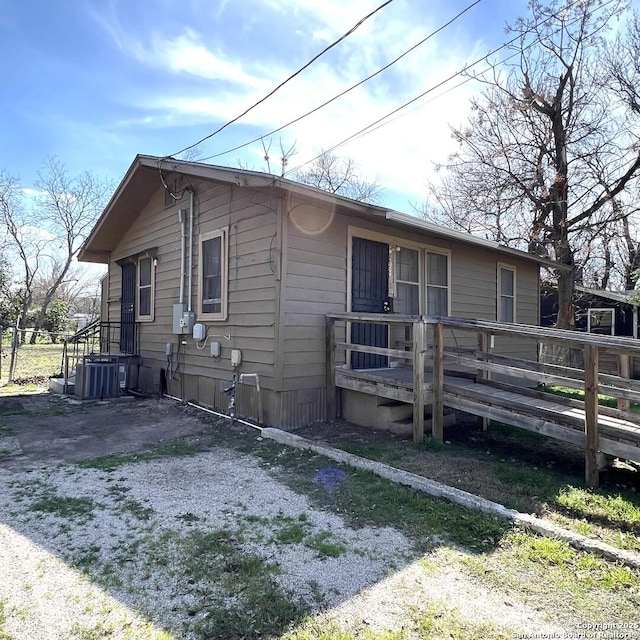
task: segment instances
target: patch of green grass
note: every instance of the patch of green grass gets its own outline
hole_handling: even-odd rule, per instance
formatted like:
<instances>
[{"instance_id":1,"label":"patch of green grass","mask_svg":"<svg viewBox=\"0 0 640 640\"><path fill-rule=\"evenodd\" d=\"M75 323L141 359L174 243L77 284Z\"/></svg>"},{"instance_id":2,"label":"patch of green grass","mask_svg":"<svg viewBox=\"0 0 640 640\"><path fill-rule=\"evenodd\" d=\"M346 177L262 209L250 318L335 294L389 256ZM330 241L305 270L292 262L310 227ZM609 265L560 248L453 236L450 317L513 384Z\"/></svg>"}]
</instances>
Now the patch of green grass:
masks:
<instances>
[{"instance_id":1,"label":"patch of green grass","mask_svg":"<svg viewBox=\"0 0 640 640\"><path fill-rule=\"evenodd\" d=\"M49 513L53 513L61 517L67 518L82 517L89 518L93 517L93 512L96 505L91 498L62 496L51 494L47 494L34 502L29 506L29 510Z\"/></svg>"},{"instance_id":2,"label":"patch of green grass","mask_svg":"<svg viewBox=\"0 0 640 640\"><path fill-rule=\"evenodd\" d=\"M558 540L545 537L536 537L520 535L513 539L517 543L521 557L529 561L551 565L556 565L563 566L572 559L573 555L571 547L565 542Z\"/></svg>"},{"instance_id":3,"label":"patch of green grass","mask_svg":"<svg viewBox=\"0 0 640 640\"><path fill-rule=\"evenodd\" d=\"M307 528L304 523L293 521L288 521L281 524L275 536L275 541L281 544L301 544L306 536Z\"/></svg>"},{"instance_id":4,"label":"patch of green grass","mask_svg":"<svg viewBox=\"0 0 640 640\"><path fill-rule=\"evenodd\" d=\"M166 458L192 456L202 452L202 447L188 443L178 441L174 442L158 444L147 450L135 453L126 453L106 455L84 460L77 463L81 468L91 468L109 472L117 470L121 466L128 464Z\"/></svg>"},{"instance_id":5,"label":"patch of green grass","mask_svg":"<svg viewBox=\"0 0 640 640\"><path fill-rule=\"evenodd\" d=\"M10 635L6 630L7 617L6 608L6 600L0 600L0 640L14 640L13 636Z\"/></svg>"},{"instance_id":6,"label":"patch of green grass","mask_svg":"<svg viewBox=\"0 0 640 640\"><path fill-rule=\"evenodd\" d=\"M504 484L516 487L518 491L530 495L534 495L539 499L551 500L566 484L569 477L549 469L536 469L525 466L520 466L500 461L492 461L487 463L490 467L491 473Z\"/></svg>"},{"instance_id":7,"label":"patch of green grass","mask_svg":"<svg viewBox=\"0 0 640 640\"><path fill-rule=\"evenodd\" d=\"M116 623L106 623L100 622L93 626L86 626L76 623L71 629L71 633L70 640L109 640L115 637L121 637L120 629ZM142 628L136 625L135 630L127 629L125 637L137 640L174 640L174 636L168 632L163 630L157 629L148 623Z\"/></svg>"},{"instance_id":8,"label":"patch of green grass","mask_svg":"<svg viewBox=\"0 0 640 640\"><path fill-rule=\"evenodd\" d=\"M35 383L21 384L10 383L6 383L0 386L0 396L4 395L11 396L22 393L29 392L34 392L38 391L40 387Z\"/></svg>"},{"instance_id":9,"label":"patch of green grass","mask_svg":"<svg viewBox=\"0 0 640 640\"><path fill-rule=\"evenodd\" d=\"M316 551L319 555L328 557L337 558L344 554L347 550L347 546L337 541L336 542L334 535L328 531L324 531L316 534L305 539L304 545Z\"/></svg>"},{"instance_id":10,"label":"patch of green grass","mask_svg":"<svg viewBox=\"0 0 640 640\"><path fill-rule=\"evenodd\" d=\"M12 437L16 435L15 429L9 426L0 426L0 438L5 437Z\"/></svg>"},{"instance_id":11,"label":"patch of green grass","mask_svg":"<svg viewBox=\"0 0 640 640\"><path fill-rule=\"evenodd\" d=\"M429 452L437 452L446 450L448 446L447 444L436 439L432 437L426 437L423 442L419 445L422 450Z\"/></svg>"},{"instance_id":12,"label":"patch of green grass","mask_svg":"<svg viewBox=\"0 0 640 640\"><path fill-rule=\"evenodd\" d=\"M73 564L78 568L84 571L90 571L98 566L100 559L100 547L96 544L92 544L83 548L73 559Z\"/></svg>"},{"instance_id":13,"label":"patch of green grass","mask_svg":"<svg viewBox=\"0 0 640 640\"><path fill-rule=\"evenodd\" d=\"M55 375L59 373L61 368L63 348L63 344L26 344L22 345L18 348L15 363L14 378L29 378L35 376L42 376L47 377Z\"/></svg>"},{"instance_id":14,"label":"patch of green grass","mask_svg":"<svg viewBox=\"0 0 640 640\"><path fill-rule=\"evenodd\" d=\"M481 582L509 593L523 594L534 606L547 609L551 606L556 608L556 614L561 620L570 621L576 617L596 622L619 621L635 621L637 617L637 594L640 587L640 572L603 559L595 555L578 551L562 541L540 537L524 531L514 530L503 537L498 549L491 553L473 556L467 554L462 560Z\"/></svg>"},{"instance_id":15,"label":"patch of green grass","mask_svg":"<svg viewBox=\"0 0 640 640\"><path fill-rule=\"evenodd\" d=\"M306 613L284 593L275 581L275 577L280 571L278 566L242 549L242 536L240 532L223 529L216 531L193 531L184 536L170 531L150 542L146 556L150 565L169 562L169 558L178 559L182 579L188 585L198 585L191 592L194 598L188 612L194 620L189 632L196 638L225 640L235 638L259 639L280 636L288 626Z\"/></svg>"},{"instance_id":16,"label":"patch of green grass","mask_svg":"<svg viewBox=\"0 0 640 640\"><path fill-rule=\"evenodd\" d=\"M346 631L341 629L335 624L324 623L317 620L309 619L295 629L282 636L281 640L389 640L408 640L409 637L405 631L391 632L393 631L376 632L369 629L365 629L354 631Z\"/></svg>"},{"instance_id":17,"label":"patch of green grass","mask_svg":"<svg viewBox=\"0 0 640 640\"><path fill-rule=\"evenodd\" d=\"M552 385L541 385L539 388L540 390L553 395L584 401L584 391L579 389L575 389L567 387ZM598 405L614 408L617 408L617 399L614 397L602 394L598 394ZM640 404L636 403L631 403L630 410L633 413L640 413Z\"/></svg>"},{"instance_id":18,"label":"patch of green grass","mask_svg":"<svg viewBox=\"0 0 640 640\"><path fill-rule=\"evenodd\" d=\"M383 444L344 443L341 448L345 451L354 455L391 464L399 460L399 454Z\"/></svg>"},{"instance_id":19,"label":"patch of green grass","mask_svg":"<svg viewBox=\"0 0 640 640\"><path fill-rule=\"evenodd\" d=\"M493 546L508 529L508 525L488 515L467 509L390 482L367 472L352 469L346 470L347 479L330 492L313 481L314 475L326 465L326 459L308 452L283 448L272 442L263 442L253 453L269 464L266 468L294 491L305 494L317 506L337 512L353 526L357 527L366 525L395 527L422 545L431 535L437 534L449 541L476 550Z\"/></svg>"},{"instance_id":20,"label":"patch of green grass","mask_svg":"<svg viewBox=\"0 0 640 640\"><path fill-rule=\"evenodd\" d=\"M640 498L623 497L622 495L610 495L566 485L559 493L555 499L558 504L577 516L612 524L640 532Z\"/></svg>"},{"instance_id":21,"label":"patch of green grass","mask_svg":"<svg viewBox=\"0 0 640 640\"><path fill-rule=\"evenodd\" d=\"M449 638L457 640L475 640L479 638L490 638L494 640L511 640L514 636L514 630L493 623L462 619L455 609L451 609L444 603L437 602L429 604L425 610L415 612L413 616L420 638Z\"/></svg>"},{"instance_id":22,"label":"patch of green grass","mask_svg":"<svg viewBox=\"0 0 640 640\"><path fill-rule=\"evenodd\" d=\"M313 619L306 620L296 628L283 636L281 640L410 640L416 638L434 639L469 640L487 639L498 640L511 640L514 636L515 630L496 624L465 619L460 616L457 611L440 602L433 602L422 608L413 608L403 620L401 630L387 630L378 632L368 628L342 629L335 624Z\"/></svg>"},{"instance_id":23,"label":"patch of green grass","mask_svg":"<svg viewBox=\"0 0 640 640\"><path fill-rule=\"evenodd\" d=\"M148 521L155 513L153 509L134 499L127 499L120 504L119 507L118 512L123 514L127 513L142 521Z\"/></svg>"}]
</instances>

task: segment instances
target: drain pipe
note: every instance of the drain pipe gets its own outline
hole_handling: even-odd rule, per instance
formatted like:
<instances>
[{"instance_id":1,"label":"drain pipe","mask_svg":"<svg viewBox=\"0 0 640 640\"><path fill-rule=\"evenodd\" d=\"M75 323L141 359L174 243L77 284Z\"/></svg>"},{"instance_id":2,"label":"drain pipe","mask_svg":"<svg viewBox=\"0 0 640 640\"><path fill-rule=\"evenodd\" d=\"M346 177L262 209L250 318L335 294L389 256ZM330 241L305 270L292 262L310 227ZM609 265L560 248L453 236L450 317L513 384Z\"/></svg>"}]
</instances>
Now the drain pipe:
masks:
<instances>
[{"instance_id":1,"label":"drain pipe","mask_svg":"<svg viewBox=\"0 0 640 640\"><path fill-rule=\"evenodd\" d=\"M258 424L263 424L263 413L261 395L261 391L259 377L259 373L244 373L240 375L239 381L242 385L248 379L255 379L256 383L256 387L258 398Z\"/></svg>"},{"instance_id":2,"label":"drain pipe","mask_svg":"<svg viewBox=\"0 0 640 640\"><path fill-rule=\"evenodd\" d=\"M189 238L189 253L188 276L188 311L192 312L192 292L193 270L193 259L194 247L193 243L194 225L194 191L193 187L189 187L190 199Z\"/></svg>"}]
</instances>

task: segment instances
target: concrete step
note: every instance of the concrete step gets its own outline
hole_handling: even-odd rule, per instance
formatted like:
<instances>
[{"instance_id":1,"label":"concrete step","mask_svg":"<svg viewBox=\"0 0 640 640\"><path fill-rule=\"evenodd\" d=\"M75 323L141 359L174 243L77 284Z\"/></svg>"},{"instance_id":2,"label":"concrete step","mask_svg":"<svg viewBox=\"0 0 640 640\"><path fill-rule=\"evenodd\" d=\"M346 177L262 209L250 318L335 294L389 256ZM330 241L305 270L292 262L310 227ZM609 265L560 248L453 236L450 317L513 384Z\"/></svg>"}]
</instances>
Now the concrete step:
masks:
<instances>
[{"instance_id":1,"label":"concrete step","mask_svg":"<svg viewBox=\"0 0 640 640\"><path fill-rule=\"evenodd\" d=\"M413 415L410 416L389 424L387 428L390 431L398 435L407 436L411 436L413 433ZM443 426L445 428L455 423L455 411L450 409L444 409ZM426 407L425 411L424 434L430 434L432 430L432 420L430 407Z\"/></svg>"},{"instance_id":2,"label":"concrete step","mask_svg":"<svg viewBox=\"0 0 640 640\"><path fill-rule=\"evenodd\" d=\"M65 391L65 380L61 377L56 378L49 378L49 391L53 393L59 394L63 394ZM75 380L67 380L66 391L67 394L73 395L75 391Z\"/></svg>"},{"instance_id":3,"label":"concrete step","mask_svg":"<svg viewBox=\"0 0 640 640\"><path fill-rule=\"evenodd\" d=\"M413 410L412 405L399 401L387 400L380 398L378 402L376 421L379 421L385 423L400 421L413 415Z\"/></svg>"}]
</instances>

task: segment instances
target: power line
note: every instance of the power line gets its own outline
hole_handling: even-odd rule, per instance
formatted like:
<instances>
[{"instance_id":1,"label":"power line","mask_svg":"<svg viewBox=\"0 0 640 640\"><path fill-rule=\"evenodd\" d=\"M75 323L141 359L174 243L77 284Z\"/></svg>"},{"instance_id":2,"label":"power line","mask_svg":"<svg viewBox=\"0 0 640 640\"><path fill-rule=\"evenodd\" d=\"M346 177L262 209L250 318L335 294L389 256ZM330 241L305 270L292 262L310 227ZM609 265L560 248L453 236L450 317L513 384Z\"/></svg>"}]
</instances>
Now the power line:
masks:
<instances>
[{"instance_id":1,"label":"power line","mask_svg":"<svg viewBox=\"0 0 640 640\"><path fill-rule=\"evenodd\" d=\"M343 140L309 160L285 172L286 176L317 160L323 155L333 151L355 139L389 124L386 120L415 102L454 79L462 75L491 56L508 47L521 38L523 34L519 34L465 67L420 94L409 100ZM582 0L575 0L569 7L563 7L563 9L539 22L534 28L543 24L562 11ZM496 64L491 64L491 69L519 54L515 53ZM445 91L441 96L464 84L473 78L469 79ZM525 50L534 45L538 38L525 47ZM610 0L604 4L603 8L615 1ZM486 69L480 75L485 73L490 69Z\"/></svg>"},{"instance_id":2,"label":"power line","mask_svg":"<svg viewBox=\"0 0 640 640\"><path fill-rule=\"evenodd\" d=\"M252 140L225 151L214 154L201 159L204 162L233 152L260 141L266 137L269 137L311 115L365 83L383 72L395 64L410 53L456 21L465 13L481 2L483 0L476 0L447 22L405 51L399 56L372 74L321 104L309 111L289 122L275 129Z\"/></svg>"},{"instance_id":3,"label":"power line","mask_svg":"<svg viewBox=\"0 0 640 640\"><path fill-rule=\"evenodd\" d=\"M393 0L387 0L371 12L359 20L355 25L339 38L320 52L299 69L283 81L266 95L237 116L220 127L212 133L204 137L198 141L172 154L172 156L178 155L192 148L213 137L230 125L236 122L276 93L281 88L301 73L322 56L358 29L361 25L378 12L393 2Z\"/></svg>"}]
</instances>

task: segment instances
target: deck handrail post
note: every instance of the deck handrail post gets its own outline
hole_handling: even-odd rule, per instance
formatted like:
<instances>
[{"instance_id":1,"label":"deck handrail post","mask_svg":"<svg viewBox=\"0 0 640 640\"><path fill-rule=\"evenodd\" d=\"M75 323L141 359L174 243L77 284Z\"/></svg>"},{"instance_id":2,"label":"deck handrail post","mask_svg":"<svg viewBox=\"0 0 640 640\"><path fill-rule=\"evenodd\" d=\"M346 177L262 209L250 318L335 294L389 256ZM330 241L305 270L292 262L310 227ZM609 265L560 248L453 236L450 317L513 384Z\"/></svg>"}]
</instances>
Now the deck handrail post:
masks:
<instances>
[{"instance_id":1,"label":"deck handrail post","mask_svg":"<svg viewBox=\"0 0 640 640\"><path fill-rule=\"evenodd\" d=\"M422 443L424 440L424 390L425 340L426 324L421 320L413 323L413 329L412 333L413 341L413 443Z\"/></svg>"},{"instance_id":2,"label":"deck handrail post","mask_svg":"<svg viewBox=\"0 0 640 640\"><path fill-rule=\"evenodd\" d=\"M618 374L621 378L630 379L630 356L627 354L618 354ZM617 409L624 411L630 411L630 402L628 399L618 398L617 403Z\"/></svg>"},{"instance_id":3,"label":"deck handrail post","mask_svg":"<svg viewBox=\"0 0 640 640\"><path fill-rule=\"evenodd\" d=\"M481 353L490 353L491 345L490 335L485 332L480 332L478 335L478 348ZM478 418L478 424L482 431L487 431L488 429L489 422L488 418L482 416ZM490 380L490 373L484 369L478 369L477 376L479 380Z\"/></svg>"},{"instance_id":4,"label":"deck handrail post","mask_svg":"<svg viewBox=\"0 0 640 640\"><path fill-rule=\"evenodd\" d=\"M599 485L599 473L597 455L599 447L598 420L598 377L599 351L597 345L584 345L585 394L585 481L588 487L596 489Z\"/></svg>"},{"instance_id":5,"label":"deck handrail post","mask_svg":"<svg viewBox=\"0 0 640 640\"><path fill-rule=\"evenodd\" d=\"M442 443L444 439L444 405L443 398L444 376L444 351L443 328L442 323L438 322L433 324L433 343L432 347L433 355L433 390L432 413L432 437Z\"/></svg>"},{"instance_id":6,"label":"deck handrail post","mask_svg":"<svg viewBox=\"0 0 640 640\"><path fill-rule=\"evenodd\" d=\"M336 376L335 366L336 364L336 334L335 319L326 316L326 405L327 421L333 421L336 419L337 409L337 399Z\"/></svg>"}]
</instances>

